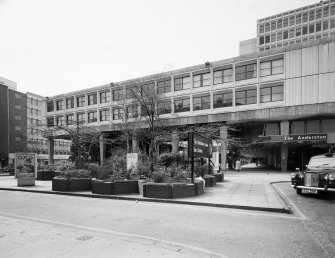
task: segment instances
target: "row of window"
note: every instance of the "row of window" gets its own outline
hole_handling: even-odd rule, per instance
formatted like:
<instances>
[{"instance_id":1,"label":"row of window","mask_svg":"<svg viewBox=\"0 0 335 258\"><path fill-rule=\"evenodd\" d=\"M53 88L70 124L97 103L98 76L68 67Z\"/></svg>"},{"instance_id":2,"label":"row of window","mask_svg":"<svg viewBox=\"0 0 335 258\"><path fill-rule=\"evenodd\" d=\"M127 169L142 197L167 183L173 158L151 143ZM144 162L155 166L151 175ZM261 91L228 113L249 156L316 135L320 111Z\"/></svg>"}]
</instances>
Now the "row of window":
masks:
<instances>
[{"instance_id":1,"label":"row of window","mask_svg":"<svg viewBox=\"0 0 335 258\"><path fill-rule=\"evenodd\" d=\"M28 98L27 102L31 105L39 106L40 105L40 101L38 99Z\"/></svg>"},{"instance_id":2,"label":"row of window","mask_svg":"<svg viewBox=\"0 0 335 258\"><path fill-rule=\"evenodd\" d=\"M278 74L282 74L284 71L284 60L282 58L277 60L271 61L261 62L260 67L261 71L260 75L261 77ZM255 78L257 77L257 64L255 60L255 63L244 65L236 65L235 70L235 80L237 81ZM213 85L231 82L233 79L233 68L222 68L213 72ZM154 89L154 82L141 85L139 89L138 86L128 86L126 89L126 98L128 99L134 97L134 95L145 91L149 92ZM211 75L208 71L207 73L199 74L193 76L193 88L205 87L211 85ZM191 84L189 75L184 77L174 79L174 90L177 91L189 89ZM171 79L157 81L157 89L158 93L164 93L171 92ZM112 89L113 102L122 100L124 95L123 88ZM87 94L87 102L89 106L97 104L97 93ZM100 92L100 103L105 103L110 101L110 91ZM75 98L73 97L65 99L65 109L70 109L74 108L74 102ZM76 96L76 107L85 107L85 96ZM64 109L63 100L56 100L56 111L62 110ZM47 102L47 112L50 112L54 111L54 102Z\"/></svg>"},{"instance_id":3,"label":"row of window","mask_svg":"<svg viewBox=\"0 0 335 258\"><path fill-rule=\"evenodd\" d=\"M259 94L260 103L274 102L283 100L283 85L281 84L271 86L262 86L260 89L260 96ZM235 106L255 104L257 103L257 91L256 87L245 89L236 89L235 94ZM87 117L85 113L76 113L76 121L91 123L98 122L98 114L99 116L99 121L110 121L111 114L109 109L95 111L87 111ZM215 93L213 96L213 108L233 107L233 91L226 91L221 93ZM210 96L209 94L204 96L193 96L193 111L211 109ZM64 116L57 116L54 122L53 116L46 119L49 126L53 126L55 122L59 126L67 124L67 125L74 124L75 114L68 114ZM190 97L186 97L184 98L176 99L174 102L174 113L185 112L190 112ZM157 112L160 114L168 114L172 112L171 107L171 100L161 100L157 105ZM138 106L127 106L125 112L127 118L131 118L138 117ZM112 115L112 120L119 120L123 118L124 110L121 108L113 108ZM143 116L143 111L141 115Z\"/></svg>"},{"instance_id":4,"label":"row of window","mask_svg":"<svg viewBox=\"0 0 335 258\"><path fill-rule=\"evenodd\" d=\"M270 45L266 45L262 47L259 48L260 51L285 47L290 45L302 43L317 39L322 39L320 38L331 36L335 36L335 32L330 32L332 33L325 33L316 35L308 36L310 37L299 38L295 40L291 40L283 42L278 42L280 43Z\"/></svg>"},{"instance_id":5,"label":"row of window","mask_svg":"<svg viewBox=\"0 0 335 258\"><path fill-rule=\"evenodd\" d=\"M29 118L27 120L27 124L30 125L37 125L35 126L41 125L41 120L37 119Z\"/></svg>"},{"instance_id":6,"label":"row of window","mask_svg":"<svg viewBox=\"0 0 335 258\"><path fill-rule=\"evenodd\" d=\"M28 153L33 153L48 154L48 151L46 149L38 150L37 150L33 148L29 148L27 149ZM70 151L60 150L55 150L54 153L56 155L69 155L71 154Z\"/></svg>"},{"instance_id":7,"label":"row of window","mask_svg":"<svg viewBox=\"0 0 335 258\"><path fill-rule=\"evenodd\" d=\"M292 26L298 25L302 23L309 22L331 16L335 16L335 5L330 5L332 6L325 6L322 8L317 9L308 11L309 12L298 13L289 17L280 18L275 20L259 24L259 32L260 34Z\"/></svg>"},{"instance_id":8,"label":"row of window","mask_svg":"<svg viewBox=\"0 0 335 258\"><path fill-rule=\"evenodd\" d=\"M41 114L41 110L32 108L27 108L27 110L28 114L33 115L40 116Z\"/></svg>"},{"instance_id":9,"label":"row of window","mask_svg":"<svg viewBox=\"0 0 335 258\"><path fill-rule=\"evenodd\" d=\"M38 146L36 145L41 145L46 147L47 145L47 141L48 140L44 139L28 138L27 141L28 144ZM54 147L65 147L69 148L71 146L71 142L69 141L56 141L55 139L54 143Z\"/></svg>"},{"instance_id":10,"label":"row of window","mask_svg":"<svg viewBox=\"0 0 335 258\"><path fill-rule=\"evenodd\" d=\"M312 23L301 27L292 28L288 30L281 31L274 33L262 36L259 37L259 44L261 45L278 41L289 39L306 35L316 33L330 29L335 29L335 18L331 20L329 20L321 21L316 23Z\"/></svg>"}]
</instances>

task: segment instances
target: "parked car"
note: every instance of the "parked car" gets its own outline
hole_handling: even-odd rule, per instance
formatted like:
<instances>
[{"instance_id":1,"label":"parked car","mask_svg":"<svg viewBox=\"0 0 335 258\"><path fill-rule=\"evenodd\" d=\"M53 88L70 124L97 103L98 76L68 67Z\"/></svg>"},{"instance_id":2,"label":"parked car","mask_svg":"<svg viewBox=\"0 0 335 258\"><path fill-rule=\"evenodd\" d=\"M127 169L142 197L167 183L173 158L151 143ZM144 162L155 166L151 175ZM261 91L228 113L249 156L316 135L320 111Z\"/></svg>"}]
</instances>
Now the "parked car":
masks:
<instances>
[{"instance_id":1,"label":"parked car","mask_svg":"<svg viewBox=\"0 0 335 258\"><path fill-rule=\"evenodd\" d=\"M313 156L310 160L305 171L300 171L297 168L297 172L291 174L291 186L296 190L297 194L301 194L305 193L316 194L320 192L325 192L330 191L335 192L335 153L328 153L320 155Z\"/></svg>"},{"instance_id":2,"label":"parked car","mask_svg":"<svg viewBox=\"0 0 335 258\"><path fill-rule=\"evenodd\" d=\"M10 175L14 175L14 165L10 164L9 165L3 168L2 168L0 172L5 173L9 173Z\"/></svg>"}]
</instances>

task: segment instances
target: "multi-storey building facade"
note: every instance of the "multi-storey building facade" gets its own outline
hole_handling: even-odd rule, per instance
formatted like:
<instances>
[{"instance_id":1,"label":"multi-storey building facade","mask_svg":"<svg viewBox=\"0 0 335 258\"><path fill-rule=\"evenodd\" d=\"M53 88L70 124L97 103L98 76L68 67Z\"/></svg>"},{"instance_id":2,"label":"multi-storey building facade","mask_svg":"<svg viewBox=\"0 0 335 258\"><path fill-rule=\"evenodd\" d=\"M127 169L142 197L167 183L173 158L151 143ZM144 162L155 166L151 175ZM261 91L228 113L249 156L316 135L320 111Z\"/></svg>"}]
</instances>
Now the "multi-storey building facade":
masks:
<instances>
[{"instance_id":1,"label":"multi-storey building facade","mask_svg":"<svg viewBox=\"0 0 335 258\"><path fill-rule=\"evenodd\" d=\"M260 51L279 48L299 43L307 42L313 40L331 36L335 36L335 0L329 0L327 1L321 1L318 3L285 12L260 19L257 22L257 50Z\"/></svg>"},{"instance_id":2,"label":"multi-storey building facade","mask_svg":"<svg viewBox=\"0 0 335 258\"><path fill-rule=\"evenodd\" d=\"M244 135L253 141L258 150L257 155L263 158L267 164L285 171L292 166L301 166L307 162L309 155L319 152L323 152L334 143L335 123L335 37L328 37L322 39L266 51L258 52L233 58L217 61L164 73L106 85L46 98L44 105L48 124L60 124L83 119L87 124L105 132L117 130L122 122L121 117L124 112L132 113L127 107L121 111L117 101L123 96L127 97L129 90L133 87L142 87L149 85L156 88L162 98L157 103L164 111L161 117L167 119L169 126L186 125L219 122L230 124L237 124L243 129ZM222 148L221 156L226 157L226 151ZM293 138L297 135L301 135L299 139ZM213 159L218 162L217 156Z\"/></svg>"},{"instance_id":3,"label":"multi-storey building facade","mask_svg":"<svg viewBox=\"0 0 335 258\"><path fill-rule=\"evenodd\" d=\"M38 166L48 164L49 155L48 157L48 146L47 139L43 137L43 133L45 126L45 120L42 114L42 107L41 103L44 97L33 93L27 92L27 109L27 151L31 153L37 153ZM54 159L57 160L65 160L69 159L71 142L67 140L55 140L54 148L55 146Z\"/></svg>"},{"instance_id":4,"label":"multi-storey building facade","mask_svg":"<svg viewBox=\"0 0 335 258\"><path fill-rule=\"evenodd\" d=\"M27 126L26 110L27 100L26 95L20 92L16 91L16 83L12 81L8 80L4 78L0 78L0 136L0 166L7 166L10 158L10 153L19 152L25 152L27 148L27 140L26 136Z\"/></svg>"}]
</instances>

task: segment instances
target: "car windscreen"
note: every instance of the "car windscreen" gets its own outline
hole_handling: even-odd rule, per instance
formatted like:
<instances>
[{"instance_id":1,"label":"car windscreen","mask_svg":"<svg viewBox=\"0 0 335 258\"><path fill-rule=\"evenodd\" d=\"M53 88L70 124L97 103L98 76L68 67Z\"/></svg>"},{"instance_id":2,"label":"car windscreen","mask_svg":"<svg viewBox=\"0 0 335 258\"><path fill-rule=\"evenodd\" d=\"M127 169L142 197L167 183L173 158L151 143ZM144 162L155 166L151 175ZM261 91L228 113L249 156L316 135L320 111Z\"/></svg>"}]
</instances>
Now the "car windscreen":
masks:
<instances>
[{"instance_id":1,"label":"car windscreen","mask_svg":"<svg viewBox=\"0 0 335 258\"><path fill-rule=\"evenodd\" d=\"M310 167L322 167L331 166L331 167L335 166L335 157L316 157L311 159L308 165Z\"/></svg>"}]
</instances>

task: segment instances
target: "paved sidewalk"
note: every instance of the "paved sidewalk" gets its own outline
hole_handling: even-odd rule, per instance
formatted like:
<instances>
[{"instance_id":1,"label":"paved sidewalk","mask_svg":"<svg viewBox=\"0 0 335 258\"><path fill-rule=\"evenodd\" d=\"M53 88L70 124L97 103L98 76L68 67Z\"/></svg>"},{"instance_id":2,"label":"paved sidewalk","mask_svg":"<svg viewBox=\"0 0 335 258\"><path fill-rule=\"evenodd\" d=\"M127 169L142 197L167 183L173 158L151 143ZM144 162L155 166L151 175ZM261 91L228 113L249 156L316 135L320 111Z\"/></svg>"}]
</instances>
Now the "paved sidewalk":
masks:
<instances>
[{"instance_id":1,"label":"paved sidewalk","mask_svg":"<svg viewBox=\"0 0 335 258\"><path fill-rule=\"evenodd\" d=\"M0 177L0 190L18 190L35 192L76 195L82 196L106 198L145 201L152 201L174 203L209 206L235 208L254 210L258 210L289 213L289 209L274 188L272 183L285 181L289 182L290 178L289 173L257 171L251 172L241 172L229 171L225 173L224 182L219 182L213 187L206 187L204 194L195 197L174 199L158 199L144 198L139 194L114 196L98 195L93 194L90 192L53 192L51 189L51 181L36 181L36 186L32 187L17 187L15 179L11 176L6 176Z\"/></svg>"}]
</instances>

